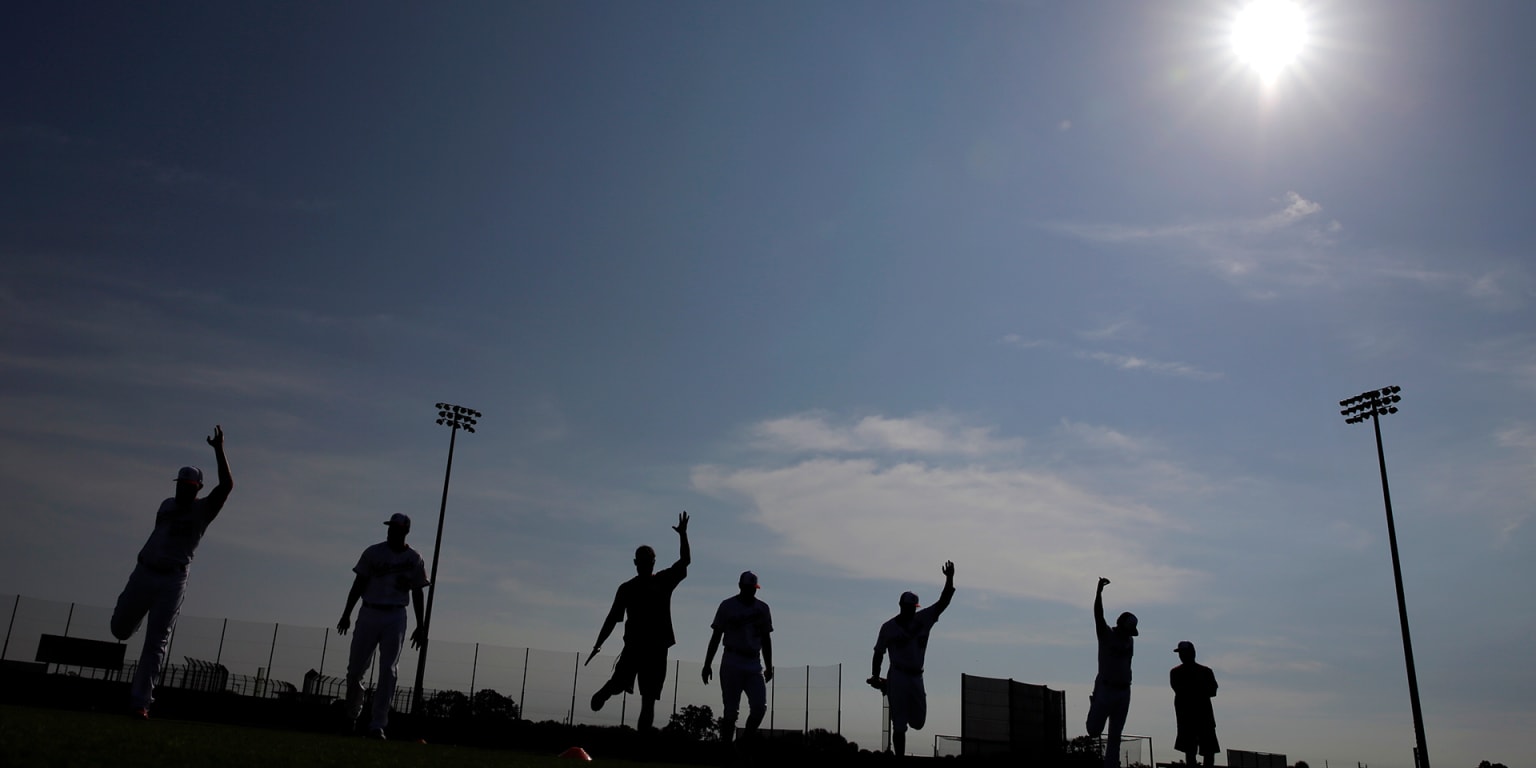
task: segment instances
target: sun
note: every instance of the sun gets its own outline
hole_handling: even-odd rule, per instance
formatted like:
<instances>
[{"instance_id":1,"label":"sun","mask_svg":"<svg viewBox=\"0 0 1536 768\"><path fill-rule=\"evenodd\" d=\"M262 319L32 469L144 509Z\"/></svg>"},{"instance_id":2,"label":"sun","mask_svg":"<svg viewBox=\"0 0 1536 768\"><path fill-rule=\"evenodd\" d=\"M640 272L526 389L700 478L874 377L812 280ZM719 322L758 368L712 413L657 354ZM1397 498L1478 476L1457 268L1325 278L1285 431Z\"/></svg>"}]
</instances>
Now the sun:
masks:
<instances>
[{"instance_id":1,"label":"sun","mask_svg":"<svg viewBox=\"0 0 1536 768\"><path fill-rule=\"evenodd\" d=\"M1252 0L1240 9L1234 18L1231 30L1230 42L1234 53L1240 61L1254 71L1261 81L1267 85L1272 83L1301 57L1307 47L1309 35L1307 14L1301 4L1292 0Z\"/></svg>"}]
</instances>

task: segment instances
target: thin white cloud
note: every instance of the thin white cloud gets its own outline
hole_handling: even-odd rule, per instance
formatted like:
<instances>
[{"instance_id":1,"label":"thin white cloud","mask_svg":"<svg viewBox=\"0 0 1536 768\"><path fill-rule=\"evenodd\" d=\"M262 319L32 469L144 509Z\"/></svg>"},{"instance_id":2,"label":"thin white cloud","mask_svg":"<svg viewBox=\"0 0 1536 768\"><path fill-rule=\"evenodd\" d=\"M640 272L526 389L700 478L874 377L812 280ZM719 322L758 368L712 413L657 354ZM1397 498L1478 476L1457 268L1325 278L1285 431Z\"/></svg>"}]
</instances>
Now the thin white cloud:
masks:
<instances>
[{"instance_id":1,"label":"thin white cloud","mask_svg":"<svg viewBox=\"0 0 1536 768\"><path fill-rule=\"evenodd\" d=\"M824 413L805 413L761 422L751 428L756 448L778 451L824 453L904 452L928 455L982 456L1015 450L1020 446L1020 441L995 439L990 429L959 426L953 417L942 414L921 414L908 418L892 418L869 416L843 424L833 424Z\"/></svg>"},{"instance_id":2,"label":"thin white cloud","mask_svg":"<svg viewBox=\"0 0 1536 768\"><path fill-rule=\"evenodd\" d=\"M794 451L788 463L744 466L702 465L692 471L693 488L706 494L745 500L750 508L747 518L777 535L786 554L807 558L860 578L909 580L915 563L955 561L968 581L999 593L1078 605L1084 582L1109 569L1125 579L1125 598L1147 603L1171 600L1201 578L1196 571L1163 561L1154 550L1162 535L1185 531L1185 523L1164 513L1157 500L1189 499L1206 493L1208 482L1159 456L1154 444L1107 427L1065 422L1052 438L1048 455L1029 457L1017 452L1027 441L994 437L995 430L925 417L903 418L870 417L839 428L823 414L766 420L749 431L757 446ZM959 456L974 462L957 465L942 462ZM828 453L861 453L857 456L832 456Z\"/></svg>"},{"instance_id":3,"label":"thin white cloud","mask_svg":"<svg viewBox=\"0 0 1536 768\"><path fill-rule=\"evenodd\" d=\"M1151 373L1200 380L1212 380L1222 378L1222 373L1209 371L1187 363L1157 360L1131 355L1089 351L1077 351L1074 356L1084 359L1102 363L1111 367L1129 371L1143 371Z\"/></svg>"}]
</instances>

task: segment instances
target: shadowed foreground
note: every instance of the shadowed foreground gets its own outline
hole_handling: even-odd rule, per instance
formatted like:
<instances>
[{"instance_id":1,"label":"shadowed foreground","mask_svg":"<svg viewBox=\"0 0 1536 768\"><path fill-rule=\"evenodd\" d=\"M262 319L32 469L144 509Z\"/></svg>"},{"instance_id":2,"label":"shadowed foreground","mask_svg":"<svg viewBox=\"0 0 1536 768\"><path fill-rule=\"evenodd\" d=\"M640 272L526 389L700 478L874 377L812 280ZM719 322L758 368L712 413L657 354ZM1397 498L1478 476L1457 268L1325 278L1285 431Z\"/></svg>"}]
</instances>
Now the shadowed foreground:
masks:
<instances>
[{"instance_id":1,"label":"shadowed foreground","mask_svg":"<svg viewBox=\"0 0 1536 768\"><path fill-rule=\"evenodd\" d=\"M159 719L139 721L120 715L0 705L0 754L7 765L28 766L112 765L118 768L160 768L177 765L216 765L222 768L271 768L277 766L368 766L382 768L476 768L480 766L503 768L568 768L577 763L549 756L479 748L399 742L379 742L360 738L179 720ZM629 761L602 759L607 766L641 765ZM668 763L646 762L647 768L667 768Z\"/></svg>"}]
</instances>

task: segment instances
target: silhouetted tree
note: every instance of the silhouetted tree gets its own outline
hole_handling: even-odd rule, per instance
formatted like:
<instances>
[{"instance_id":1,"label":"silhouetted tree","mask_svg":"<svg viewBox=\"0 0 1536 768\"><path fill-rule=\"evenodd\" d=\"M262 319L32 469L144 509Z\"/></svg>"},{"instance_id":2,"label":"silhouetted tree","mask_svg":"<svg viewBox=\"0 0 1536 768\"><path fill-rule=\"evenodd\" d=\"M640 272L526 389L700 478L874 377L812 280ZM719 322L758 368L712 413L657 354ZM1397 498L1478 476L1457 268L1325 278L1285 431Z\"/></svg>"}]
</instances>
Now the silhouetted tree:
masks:
<instances>
[{"instance_id":1,"label":"silhouetted tree","mask_svg":"<svg viewBox=\"0 0 1536 768\"><path fill-rule=\"evenodd\" d=\"M433 693L423 704L423 714L428 717L457 719L470 715L470 700L464 693L454 690L440 690Z\"/></svg>"},{"instance_id":2,"label":"silhouetted tree","mask_svg":"<svg viewBox=\"0 0 1536 768\"><path fill-rule=\"evenodd\" d=\"M694 741L717 741L719 724L709 706L687 705L679 712L673 714L664 731L681 734Z\"/></svg>"},{"instance_id":3,"label":"silhouetted tree","mask_svg":"<svg viewBox=\"0 0 1536 768\"><path fill-rule=\"evenodd\" d=\"M1508 767L1501 763L1491 763L1485 760L1480 762L1478 768L1506 768Z\"/></svg>"},{"instance_id":4,"label":"silhouetted tree","mask_svg":"<svg viewBox=\"0 0 1536 768\"><path fill-rule=\"evenodd\" d=\"M511 697L500 694L493 689L482 689L474 694L471 704L473 715L476 720L497 722L518 720L520 714L520 707Z\"/></svg>"}]
</instances>

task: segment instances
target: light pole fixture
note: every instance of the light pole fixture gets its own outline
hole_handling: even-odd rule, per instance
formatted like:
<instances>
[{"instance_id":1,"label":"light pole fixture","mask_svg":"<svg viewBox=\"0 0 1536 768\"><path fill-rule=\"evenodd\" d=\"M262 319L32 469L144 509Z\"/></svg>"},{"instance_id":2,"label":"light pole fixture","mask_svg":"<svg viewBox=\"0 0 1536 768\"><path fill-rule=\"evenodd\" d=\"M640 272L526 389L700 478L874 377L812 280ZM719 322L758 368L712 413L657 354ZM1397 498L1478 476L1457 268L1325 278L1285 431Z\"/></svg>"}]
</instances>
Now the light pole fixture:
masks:
<instances>
[{"instance_id":1,"label":"light pole fixture","mask_svg":"<svg viewBox=\"0 0 1536 768\"><path fill-rule=\"evenodd\" d=\"M420 716L423 712L424 697L423 688L428 646L430 645L431 619L437 579L437 572L454 450L457 432L463 430L472 433L476 431L475 427L482 415L479 411L442 402L435 404L438 412L437 424L447 426L452 429L432 562L424 618L427 628L427 641L419 646L411 714Z\"/></svg>"},{"instance_id":2,"label":"light pole fixture","mask_svg":"<svg viewBox=\"0 0 1536 768\"><path fill-rule=\"evenodd\" d=\"M1409 626L1396 535L1379 421L1380 416L1397 413L1401 387L1390 386L1377 390L1371 390L1339 402L1340 413L1350 425L1370 420L1374 427L1390 545L1413 718L1416 736L1415 765L1419 768L1430 768Z\"/></svg>"}]
</instances>

